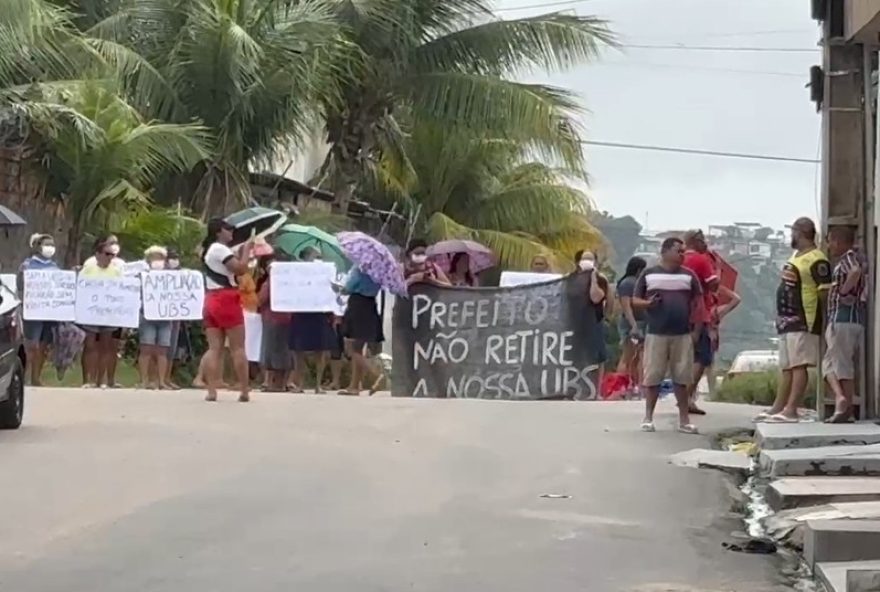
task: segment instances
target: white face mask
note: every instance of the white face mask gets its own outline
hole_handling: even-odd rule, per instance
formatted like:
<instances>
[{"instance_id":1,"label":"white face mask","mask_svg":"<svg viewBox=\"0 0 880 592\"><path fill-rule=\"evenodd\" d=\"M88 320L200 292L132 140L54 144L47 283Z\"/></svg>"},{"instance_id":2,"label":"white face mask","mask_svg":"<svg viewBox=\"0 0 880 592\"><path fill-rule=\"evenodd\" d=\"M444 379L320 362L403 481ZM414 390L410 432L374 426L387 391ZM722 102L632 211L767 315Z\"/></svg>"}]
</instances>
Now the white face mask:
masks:
<instances>
[{"instance_id":1,"label":"white face mask","mask_svg":"<svg viewBox=\"0 0 880 592\"><path fill-rule=\"evenodd\" d=\"M56 247L52 245L41 246L40 252L41 256L45 259L51 259L54 255L56 251Z\"/></svg>"},{"instance_id":2,"label":"white face mask","mask_svg":"<svg viewBox=\"0 0 880 592\"><path fill-rule=\"evenodd\" d=\"M175 259L168 259L166 262L166 268L174 270L179 268L180 264L179 260Z\"/></svg>"},{"instance_id":3,"label":"white face mask","mask_svg":"<svg viewBox=\"0 0 880 592\"><path fill-rule=\"evenodd\" d=\"M256 269L257 265L257 260L255 259L253 259L249 261L248 266L250 270Z\"/></svg>"},{"instance_id":4,"label":"white face mask","mask_svg":"<svg viewBox=\"0 0 880 592\"><path fill-rule=\"evenodd\" d=\"M149 265L150 269L155 270L159 270L164 269L165 265L164 261L160 260L154 260L149 263Z\"/></svg>"},{"instance_id":5,"label":"white face mask","mask_svg":"<svg viewBox=\"0 0 880 592\"><path fill-rule=\"evenodd\" d=\"M112 244L111 246L110 244L108 251L114 255L115 257L120 252L120 248L119 244Z\"/></svg>"},{"instance_id":6,"label":"white face mask","mask_svg":"<svg viewBox=\"0 0 880 592\"><path fill-rule=\"evenodd\" d=\"M595 267L595 261L588 259L583 259L579 261L579 266L581 270L586 271L593 270Z\"/></svg>"},{"instance_id":7,"label":"white face mask","mask_svg":"<svg viewBox=\"0 0 880 592\"><path fill-rule=\"evenodd\" d=\"M427 255L423 254L414 254L412 255L411 256L411 261L416 264L422 264L426 262L427 260Z\"/></svg>"}]
</instances>

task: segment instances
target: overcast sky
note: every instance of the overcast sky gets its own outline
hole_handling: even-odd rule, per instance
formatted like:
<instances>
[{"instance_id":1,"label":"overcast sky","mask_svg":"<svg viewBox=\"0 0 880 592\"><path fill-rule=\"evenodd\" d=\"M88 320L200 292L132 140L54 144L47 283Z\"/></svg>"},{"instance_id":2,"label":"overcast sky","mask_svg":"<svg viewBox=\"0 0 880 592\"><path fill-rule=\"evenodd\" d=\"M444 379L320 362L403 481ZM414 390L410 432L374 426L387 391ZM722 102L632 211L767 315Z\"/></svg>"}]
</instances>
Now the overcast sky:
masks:
<instances>
[{"instance_id":1,"label":"overcast sky","mask_svg":"<svg viewBox=\"0 0 880 592\"><path fill-rule=\"evenodd\" d=\"M772 155L812 159L817 157L820 120L805 88L809 67L820 62L821 53L717 52L626 48L607 52L596 64L538 80L573 89L581 95L585 107L590 110L584 121L590 140ZM599 208L617 215L630 214L652 231L738 222L758 222L778 228L801 215L817 216L817 167L812 164L756 161L590 146L586 147L593 196ZM497 0L496 5L503 18L522 17L554 10L570 10L606 18L625 44L664 44L815 49L819 33L817 25L810 17L809 3L797 0L591 0L540 9L510 10L519 7L553 3L560 0Z\"/></svg>"}]
</instances>

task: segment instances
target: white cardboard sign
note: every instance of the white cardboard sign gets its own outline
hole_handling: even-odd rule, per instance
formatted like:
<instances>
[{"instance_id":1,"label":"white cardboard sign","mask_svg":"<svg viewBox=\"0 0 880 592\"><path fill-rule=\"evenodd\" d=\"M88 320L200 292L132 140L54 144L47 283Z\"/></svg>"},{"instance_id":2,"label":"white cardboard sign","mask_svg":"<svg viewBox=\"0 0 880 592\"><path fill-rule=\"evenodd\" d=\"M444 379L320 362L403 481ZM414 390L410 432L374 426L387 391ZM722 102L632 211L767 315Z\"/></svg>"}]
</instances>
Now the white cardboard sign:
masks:
<instances>
[{"instance_id":1,"label":"white cardboard sign","mask_svg":"<svg viewBox=\"0 0 880 592\"><path fill-rule=\"evenodd\" d=\"M119 328L135 328L139 326L141 302L141 279L136 277L91 278L80 275L77 280L75 319L77 324Z\"/></svg>"},{"instance_id":2,"label":"white cardboard sign","mask_svg":"<svg viewBox=\"0 0 880 592\"><path fill-rule=\"evenodd\" d=\"M166 270L145 272L141 277L144 314L145 319L151 321L195 321L202 320L205 295L204 276L196 270Z\"/></svg>"},{"instance_id":3,"label":"white cardboard sign","mask_svg":"<svg viewBox=\"0 0 880 592\"><path fill-rule=\"evenodd\" d=\"M499 283L500 287L512 287L546 282L560 279L563 275L556 273L542 273L530 272L504 271L501 275Z\"/></svg>"},{"instance_id":4,"label":"white cardboard sign","mask_svg":"<svg viewBox=\"0 0 880 592\"><path fill-rule=\"evenodd\" d=\"M0 273L0 281L12 294L17 294L18 290L17 285L17 274L4 274Z\"/></svg>"},{"instance_id":5,"label":"white cardboard sign","mask_svg":"<svg viewBox=\"0 0 880 592\"><path fill-rule=\"evenodd\" d=\"M270 269L270 307L273 312L335 312L338 308L337 295L332 286L337 274L335 264L330 262L275 262Z\"/></svg>"},{"instance_id":6,"label":"white cardboard sign","mask_svg":"<svg viewBox=\"0 0 880 592\"><path fill-rule=\"evenodd\" d=\"M60 322L71 321L75 320L76 291L77 280L75 271L55 269L24 270L23 309L23 316L26 321L55 321Z\"/></svg>"}]
</instances>

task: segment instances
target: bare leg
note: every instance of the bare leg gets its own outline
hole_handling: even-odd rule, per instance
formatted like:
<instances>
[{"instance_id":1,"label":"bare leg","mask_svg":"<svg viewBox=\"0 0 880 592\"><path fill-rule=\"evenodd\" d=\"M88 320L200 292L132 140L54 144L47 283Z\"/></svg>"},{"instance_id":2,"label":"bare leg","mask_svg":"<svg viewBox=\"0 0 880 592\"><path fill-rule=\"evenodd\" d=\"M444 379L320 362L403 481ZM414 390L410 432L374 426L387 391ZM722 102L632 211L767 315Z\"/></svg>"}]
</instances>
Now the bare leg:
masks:
<instances>
[{"instance_id":1,"label":"bare leg","mask_svg":"<svg viewBox=\"0 0 880 592\"><path fill-rule=\"evenodd\" d=\"M225 338L223 330L211 328L205 330L206 335L208 342L208 349L203 356L200 365L200 372L207 386L207 392L206 401L217 401L217 391L219 387L219 374L220 360L223 354Z\"/></svg>"},{"instance_id":2,"label":"bare leg","mask_svg":"<svg viewBox=\"0 0 880 592\"><path fill-rule=\"evenodd\" d=\"M331 382L328 386L328 389L333 390L338 390L341 386L341 377L344 363L343 359L336 360L330 359L331 378Z\"/></svg>"},{"instance_id":3,"label":"bare leg","mask_svg":"<svg viewBox=\"0 0 880 592\"><path fill-rule=\"evenodd\" d=\"M240 389L239 402L247 402L250 400L249 391L249 365L245 349L245 342L244 327L240 326L227 331L229 342L230 351L236 375Z\"/></svg>"},{"instance_id":4,"label":"bare leg","mask_svg":"<svg viewBox=\"0 0 880 592\"><path fill-rule=\"evenodd\" d=\"M806 367L802 366L791 370L791 389L789 399L782 412L782 414L789 418L794 419L798 419L798 410L801 405L805 395L808 382L808 375Z\"/></svg>"},{"instance_id":5,"label":"bare leg","mask_svg":"<svg viewBox=\"0 0 880 592\"><path fill-rule=\"evenodd\" d=\"M142 344L140 346L138 361L138 365L140 385L143 388L148 388L150 384L149 372L153 346Z\"/></svg>"},{"instance_id":6,"label":"bare leg","mask_svg":"<svg viewBox=\"0 0 880 592\"><path fill-rule=\"evenodd\" d=\"M83 386L87 387L92 386L97 386L97 368L99 356L98 351L97 334L89 332L86 336L81 357L81 362L83 373Z\"/></svg>"},{"instance_id":7,"label":"bare leg","mask_svg":"<svg viewBox=\"0 0 880 592\"><path fill-rule=\"evenodd\" d=\"M158 389L162 389L167 387L165 378L168 374L168 365L167 348L156 346L155 349L155 355L157 374L157 379L156 384Z\"/></svg>"},{"instance_id":8,"label":"bare leg","mask_svg":"<svg viewBox=\"0 0 880 592\"><path fill-rule=\"evenodd\" d=\"M653 418L659 395L660 386L644 386L643 388L645 395L645 414L644 423L653 423Z\"/></svg>"},{"instance_id":9,"label":"bare leg","mask_svg":"<svg viewBox=\"0 0 880 592\"><path fill-rule=\"evenodd\" d=\"M294 353L293 388L294 392L302 393L305 387L305 373L307 366L307 356L306 352L296 351Z\"/></svg>"},{"instance_id":10,"label":"bare leg","mask_svg":"<svg viewBox=\"0 0 880 592\"><path fill-rule=\"evenodd\" d=\"M690 413L689 415L690 399L688 393L688 387L685 385L674 384L674 393L676 398L679 414L679 426L686 426L690 424Z\"/></svg>"},{"instance_id":11,"label":"bare leg","mask_svg":"<svg viewBox=\"0 0 880 592\"><path fill-rule=\"evenodd\" d=\"M113 370L117 358L118 346L118 340L113 339L111 335L104 333L98 343L99 347L98 384L104 385L110 387L114 386L112 368Z\"/></svg>"},{"instance_id":12,"label":"bare leg","mask_svg":"<svg viewBox=\"0 0 880 592\"><path fill-rule=\"evenodd\" d=\"M124 342L122 339L110 338L108 347L105 351L106 359L105 361L106 365L105 370L107 374L107 385L113 387L117 385L116 380L116 373L119 354ZM112 357L109 353L112 348Z\"/></svg>"},{"instance_id":13,"label":"bare leg","mask_svg":"<svg viewBox=\"0 0 880 592\"><path fill-rule=\"evenodd\" d=\"M787 404L791 390L792 380L792 369L781 370L781 374L779 377L777 391L775 400L772 406L767 413L770 415L781 413Z\"/></svg>"},{"instance_id":14,"label":"bare leg","mask_svg":"<svg viewBox=\"0 0 880 592\"><path fill-rule=\"evenodd\" d=\"M322 351L317 353L316 358L316 374L315 393L320 394L324 392L322 388L322 383L325 372L326 365L329 355L329 351Z\"/></svg>"},{"instance_id":15,"label":"bare leg","mask_svg":"<svg viewBox=\"0 0 880 592\"><path fill-rule=\"evenodd\" d=\"M356 395L360 393L360 386L362 374L362 369L366 364L362 349L354 348L354 340L346 340L346 347L349 351L349 355L351 359L350 372L351 376L349 386L339 393L344 394L351 394Z\"/></svg>"},{"instance_id":16,"label":"bare leg","mask_svg":"<svg viewBox=\"0 0 880 592\"><path fill-rule=\"evenodd\" d=\"M33 386L40 386L41 382L41 378L43 358L42 345L38 342L28 342L26 347L27 361L30 372L30 384Z\"/></svg>"}]
</instances>

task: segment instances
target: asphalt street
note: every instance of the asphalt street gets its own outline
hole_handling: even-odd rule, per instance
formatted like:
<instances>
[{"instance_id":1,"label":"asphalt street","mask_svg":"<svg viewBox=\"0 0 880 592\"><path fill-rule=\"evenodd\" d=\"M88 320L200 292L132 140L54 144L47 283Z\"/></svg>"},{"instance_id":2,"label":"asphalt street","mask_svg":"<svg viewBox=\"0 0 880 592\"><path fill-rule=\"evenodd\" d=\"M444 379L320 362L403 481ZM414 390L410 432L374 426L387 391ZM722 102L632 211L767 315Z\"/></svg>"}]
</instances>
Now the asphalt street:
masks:
<instances>
[{"instance_id":1,"label":"asphalt street","mask_svg":"<svg viewBox=\"0 0 880 592\"><path fill-rule=\"evenodd\" d=\"M730 502L721 472L673 467L667 458L674 452L707 445L708 438L674 433L672 403L663 402L656 435L638 432L642 406L637 403L508 402L256 394L254 402L240 405L229 392L216 404L204 403L200 392L103 391L36 389L29 392L24 427L0 435L0 589L17 592L290 592L457 591L510 592L748 592L780 590L777 559L726 552L721 546L740 525L729 513ZM700 425L708 431L746 424L753 408L709 404L710 414Z\"/></svg>"}]
</instances>

